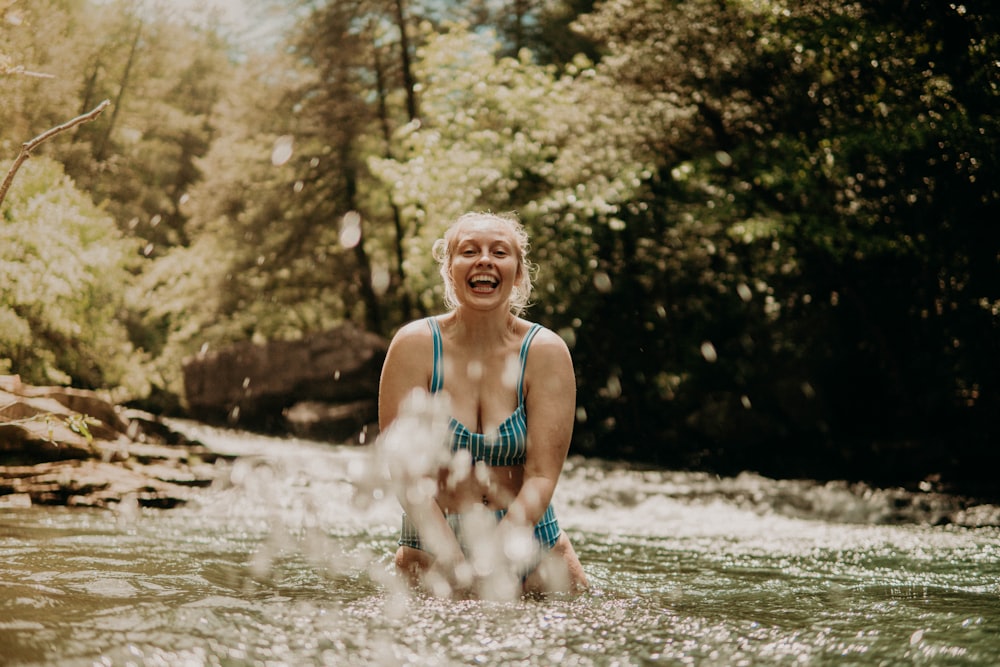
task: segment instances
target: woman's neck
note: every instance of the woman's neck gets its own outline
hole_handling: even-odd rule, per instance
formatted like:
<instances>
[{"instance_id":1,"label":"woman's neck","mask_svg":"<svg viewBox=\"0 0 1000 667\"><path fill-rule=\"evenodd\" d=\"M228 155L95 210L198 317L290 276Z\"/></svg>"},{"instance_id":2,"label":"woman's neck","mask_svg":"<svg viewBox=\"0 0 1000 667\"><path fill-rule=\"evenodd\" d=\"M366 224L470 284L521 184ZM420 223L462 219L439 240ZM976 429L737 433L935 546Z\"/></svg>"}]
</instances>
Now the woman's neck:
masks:
<instances>
[{"instance_id":1,"label":"woman's neck","mask_svg":"<svg viewBox=\"0 0 1000 667\"><path fill-rule=\"evenodd\" d=\"M456 335L461 338L475 341L480 344L487 343L491 341L502 341L511 333L516 332L517 317L508 311L473 311L460 307L452 312L452 321Z\"/></svg>"}]
</instances>

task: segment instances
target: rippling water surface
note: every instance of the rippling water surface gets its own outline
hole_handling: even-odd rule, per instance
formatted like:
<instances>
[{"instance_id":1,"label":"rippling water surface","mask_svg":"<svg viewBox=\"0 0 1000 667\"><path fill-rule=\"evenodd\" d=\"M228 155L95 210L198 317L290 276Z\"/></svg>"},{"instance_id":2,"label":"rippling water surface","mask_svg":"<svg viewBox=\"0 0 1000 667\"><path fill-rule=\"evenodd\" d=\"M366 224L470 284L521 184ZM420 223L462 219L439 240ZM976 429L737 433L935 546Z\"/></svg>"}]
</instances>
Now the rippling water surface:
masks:
<instances>
[{"instance_id":1,"label":"rippling water surface","mask_svg":"<svg viewBox=\"0 0 1000 667\"><path fill-rule=\"evenodd\" d=\"M1000 533L995 529L890 524L891 503L838 486L782 483L747 475L734 480L573 460L556 493L556 509L589 574L593 591L576 599L456 602L409 594L390 573L400 508L369 477L367 450L223 432L187 425L204 442L241 455L196 505L165 511L124 506L117 512L40 508L0 510L0 664L51 665L585 665L1000 664Z\"/></svg>"}]
</instances>

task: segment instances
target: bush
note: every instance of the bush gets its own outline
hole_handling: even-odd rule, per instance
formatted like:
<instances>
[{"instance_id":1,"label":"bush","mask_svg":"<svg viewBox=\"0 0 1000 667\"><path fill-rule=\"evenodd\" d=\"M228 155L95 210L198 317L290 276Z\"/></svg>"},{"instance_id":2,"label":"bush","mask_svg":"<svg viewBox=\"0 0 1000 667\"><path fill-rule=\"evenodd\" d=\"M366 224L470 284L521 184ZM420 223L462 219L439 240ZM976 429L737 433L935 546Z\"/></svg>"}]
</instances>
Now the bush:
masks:
<instances>
[{"instance_id":1,"label":"bush","mask_svg":"<svg viewBox=\"0 0 1000 667\"><path fill-rule=\"evenodd\" d=\"M147 392L142 370L142 356L130 342L122 321L126 307L124 298L130 258L139 257L133 243L123 239L113 220L78 189L57 162L40 156L23 164L0 212L0 372L19 373L24 381L39 384L68 384L89 388L111 388L122 399Z\"/></svg>"}]
</instances>

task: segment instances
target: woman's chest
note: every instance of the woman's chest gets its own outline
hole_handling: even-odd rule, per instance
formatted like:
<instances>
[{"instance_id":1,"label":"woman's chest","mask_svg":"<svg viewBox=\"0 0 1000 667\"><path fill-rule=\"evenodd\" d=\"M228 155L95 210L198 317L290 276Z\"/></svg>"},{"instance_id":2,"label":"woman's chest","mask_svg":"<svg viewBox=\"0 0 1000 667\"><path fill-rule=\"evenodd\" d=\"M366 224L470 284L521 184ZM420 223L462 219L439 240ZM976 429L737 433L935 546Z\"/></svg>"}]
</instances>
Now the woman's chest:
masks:
<instances>
[{"instance_id":1,"label":"woman's chest","mask_svg":"<svg viewBox=\"0 0 1000 667\"><path fill-rule=\"evenodd\" d=\"M474 355L457 354L444 357L443 390L450 394L453 418L464 425L473 433L492 433L508 420L519 406L519 384L522 376L517 351Z\"/></svg>"}]
</instances>

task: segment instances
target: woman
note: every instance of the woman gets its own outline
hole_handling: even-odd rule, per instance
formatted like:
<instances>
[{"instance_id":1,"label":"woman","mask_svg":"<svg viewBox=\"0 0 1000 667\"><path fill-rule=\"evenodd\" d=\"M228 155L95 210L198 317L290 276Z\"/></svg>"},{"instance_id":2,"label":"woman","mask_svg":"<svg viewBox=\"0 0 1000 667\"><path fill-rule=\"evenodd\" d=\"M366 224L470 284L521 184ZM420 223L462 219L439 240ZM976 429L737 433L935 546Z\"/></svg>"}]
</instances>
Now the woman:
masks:
<instances>
[{"instance_id":1,"label":"woman","mask_svg":"<svg viewBox=\"0 0 1000 667\"><path fill-rule=\"evenodd\" d=\"M449 443L454 454L449 465L438 467L428 493L413 493L420 480L408 480L399 495L406 514L395 560L397 568L414 582L447 582L443 592L457 594L473 590L477 579L490 575L480 563L468 563L473 546L459 538L473 534L471 518L488 514L496 523L494 533L510 558L521 592L581 591L587 584L580 562L567 536L560 529L550 502L568 452L575 414L575 378L569 350L559 335L519 317L530 296L531 282L527 235L516 217L472 212L459 218L434 245L450 313L405 324L391 342L382 372L379 396L379 423L383 434L390 429L407 397L422 392L450 397ZM535 557L525 556L523 535L530 535Z\"/></svg>"}]
</instances>

